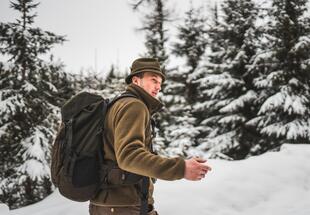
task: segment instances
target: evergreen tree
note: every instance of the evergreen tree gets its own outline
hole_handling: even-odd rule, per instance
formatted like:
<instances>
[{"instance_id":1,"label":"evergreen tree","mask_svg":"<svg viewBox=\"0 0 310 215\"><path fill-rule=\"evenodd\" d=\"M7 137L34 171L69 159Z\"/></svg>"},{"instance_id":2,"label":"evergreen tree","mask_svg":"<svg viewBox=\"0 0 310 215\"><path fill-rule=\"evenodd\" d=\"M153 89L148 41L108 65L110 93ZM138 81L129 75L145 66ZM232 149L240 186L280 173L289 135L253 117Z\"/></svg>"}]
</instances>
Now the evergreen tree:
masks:
<instances>
[{"instance_id":1,"label":"evergreen tree","mask_svg":"<svg viewBox=\"0 0 310 215\"><path fill-rule=\"evenodd\" d=\"M169 21L170 13L166 6L166 0L134 0L132 4L133 10L137 10L141 7L143 7L144 11L143 26L139 29L145 33L145 46L148 52L144 54L144 56L157 58L163 66L167 64L168 58L166 48L166 44L168 39L167 35L167 30L164 25Z\"/></svg>"},{"instance_id":2,"label":"evergreen tree","mask_svg":"<svg viewBox=\"0 0 310 215\"><path fill-rule=\"evenodd\" d=\"M194 79L199 85L200 96L194 107L196 117L200 119L200 126L204 128L198 137L200 144L199 148L208 152L208 156L215 157L220 157L230 159L240 159L245 157L249 152L255 133L249 131L244 123L255 116L255 112L253 103L256 98L256 94L251 83L252 81L250 77L246 75L248 66L252 57L255 53L256 49L255 45L255 28L254 24L257 16L257 10L253 2L248 0L225 0L222 4L221 10L222 14L214 23L208 31L210 39L210 50L207 54L207 59L204 67L199 71L192 75ZM215 9L215 14L217 17L217 12Z\"/></svg>"},{"instance_id":3,"label":"evergreen tree","mask_svg":"<svg viewBox=\"0 0 310 215\"><path fill-rule=\"evenodd\" d=\"M112 98L122 93L126 89L125 76L120 72L119 68L113 65L112 65L104 82L104 84L105 88L102 90L102 94L107 98Z\"/></svg>"},{"instance_id":4,"label":"evergreen tree","mask_svg":"<svg viewBox=\"0 0 310 215\"><path fill-rule=\"evenodd\" d=\"M182 73L179 75L181 79L181 83L187 84L186 85L185 89L181 92L185 92L185 96L188 103L193 104L194 101L196 101L197 92L197 88L196 84L191 81L190 76L197 68L205 51L207 43L207 39L206 34L207 30L206 28L207 20L204 16L203 12L201 8L196 9L191 5L190 9L186 12L184 22L177 27L178 32L177 36L178 42L174 43L172 53L179 57L185 58L186 62L185 66L186 68L185 74Z\"/></svg>"},{"instance_id":5,"label":"evergreen tree","mask_svg":"<svg viewBox=\"0 0 310 215\"><path fill-rule=\"evenodd\" d=\"M254 84L259 94L258 104L260 108L257 116L247 124L251 126L258 128L258 130L266 139L263 144L258 142L253 148L253 152L257 153L261 153L279 146L284 143L310 143L310 123L309 119L310 97L309 91L310 69L310 21L308 13L306 0L274 0L269 11L270 19L265 25L264 40L266 41L264 49L253 59L252 73L260 75L254 79Z\"/></svg>"},{"instance_id":6,"label":"evergreen tree","mask_svg":"<svg viewBox=\"0 0 310 215\"><path fill-rule=\"evenodd\" d=\"M125 76L121 74L121 73L118 68L113 65L112 65L105 78L104 77L104 76L97 73L91 72L89 72L83 73L82 70L80 74L74 75L74 79L76 84L76 92L85 91L103 96L105 98L109 98L111 99L120 94L125 90L126 86L125 80Z\"/></svg>"},{"instance_id":7,"label":"evergreen tree","mask_svg":"<svg viewBox=\"0 0 310 215\"><path fill-rule=\"evenodd\" d=\"M17 19L15 23L0 23L0 52L10 58L5 69L1 70L0 101L0 155L1 159L0 184L0 200L13 208L31 204L40 200L52 192L52 188L51 183L49 178L50 146L55 133L58 121L57 115L59 110L56 105L57 89L51 82L51 72L57 73L56 67L53 67L39 58L40 55L45 54L51 49L53 45L64 41L64 37L56 35L48 31L44 31L39 28L32 27L36 14L31 12L39 5L32 0L17 0L11 2L11 7L20 13L21 17Z\"/></svg>"},{"instance_id":8,"label":"evergreen tree","mask_svg":"<svg viewBox=\"0 0 310 215\"><path fill-rule=\"evenodd\" d=\"M182 24L178 26L178 35L177 33L178 42L174 43L173 52L176 56L184 58L186 62L184 66L180 66L178 69L169 72L169 83L164 90L169 91L170 95L162 96L166 101L170 114L169 115L169 124L165 129L165 135L168 146L167 150L170 155L180 155L187 156L194 155L193 145L194 147L196 145L195 138L199 133L199 129L195 128L196 119L193 117L191 112L193 103L197 94L196 84L190 80L190 76L197 68L203 54L204 54L206 46L206 19L203 17L201 9L194 9L193 6L186 12L186 16Z\"/></svg>"},{"instance_id":9,"label":"evergreen tree","mask_svg":"<svg viewBox=\"0 0 310 215\"><path fill-rule=\"evenodd\" d=\"M81 68L78 74L73 74L73 80L74 86L76 93L78 93L82 91L101 90L103 87L103 76L99 73L95 72L92 68L84 69L86 68Z\"/></svg>"},{"instance_id":10,"label":"evergreen tree","mask_svg":"<svg viewBox=\"0 0 310 215\"><path fill-rule=\"evenodd\" d=\"M74 80L74 75L66 72L64 70L64 64L60 61L55 61L53 60L53 56L51 56L49 61L45 63L45 69L44 67L45 75L41 78L49 85L49 89L53 91L53 96L50 96L48 102L58 107L60 107L77 92ZM47 93L49 92L44 92Z\"/></svg>"}]
</instances>

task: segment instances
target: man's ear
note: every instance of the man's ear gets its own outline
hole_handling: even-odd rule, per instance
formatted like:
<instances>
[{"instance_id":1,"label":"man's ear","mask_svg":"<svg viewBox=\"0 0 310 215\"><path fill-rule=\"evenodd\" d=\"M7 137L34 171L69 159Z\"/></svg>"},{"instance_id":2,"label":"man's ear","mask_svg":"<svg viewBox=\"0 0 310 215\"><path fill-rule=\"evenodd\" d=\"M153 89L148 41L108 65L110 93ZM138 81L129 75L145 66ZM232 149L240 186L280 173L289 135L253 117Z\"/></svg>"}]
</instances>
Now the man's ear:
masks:
<instances>
[{"instance_id":1,"label":"man's ear","mask_svg":"<svg viewBox=\"0 0 310 215\"><path fill-rule=\"evenodd\" d=\"M138 77L137 76L133 76L132 79L132 83L136 84L137 86L138 84Z\"/></svg>"}]
</instances>

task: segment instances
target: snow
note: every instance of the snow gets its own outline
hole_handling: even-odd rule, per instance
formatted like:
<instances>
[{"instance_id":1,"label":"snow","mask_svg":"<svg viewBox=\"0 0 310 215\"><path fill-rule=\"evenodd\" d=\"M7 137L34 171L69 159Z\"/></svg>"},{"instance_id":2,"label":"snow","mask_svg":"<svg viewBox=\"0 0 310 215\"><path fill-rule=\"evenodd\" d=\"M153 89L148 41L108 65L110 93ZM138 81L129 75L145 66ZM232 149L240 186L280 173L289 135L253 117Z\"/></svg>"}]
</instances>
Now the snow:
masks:
<instances>
[{"instance_id":1,"label":"snow","mask_svg":"<svg viewBox=\"0 0 310 215\"><path fill-rule=\"evenodd\" d=\"M305 48L309 47L310 43L310 38L306 36L301 36L298 40L298 41L294 46L292 49L292 51L299 51L301 49L307 49Z\"/></svg>"},{"instance_id":2,"label":"snow","mask_svg":"<svg viewBox=\"0 0 310 215\"><path fill-rule=\"evenodd\" d=\"M17 94L12 96L11 96L7 98L4 100L0 100L0 115L6 114L8 109L10 111L13 113L17 112L16 111L16 107L19 107L21 109L25 107L25 104L21 94ZM2 98L2 93L4 92L0 92L0 98ZM8 120L6 118L4 115L4 120Z\"/></svg>"},{"instance_id":3,"label":"snow","mask_svg":"<svg viewBox=\"0 0 310 215\"><path fill-rule=\"evenodd\" d=\"M165 181L158 181L156 185L155 196L155 206L161 215L182 214L202 215L206 214L219 215L272 215L276 214L287 215L310 215L310 165L308 159L310 155L310 145L302 144L295 145L289 144L284 144L281 148L281 152L269 152L259 156L252 157L246 160L236 161L210 160L208 162L212 167L213 170L201 181L197 182L191 182L183 180L171 182ZM11 211L8 215L83 215L88 214L88 202L81 203L68 200L61 196L58 191L56 191L44 200L34 205ZM5 210L1 204L0 207L1 214L6 215Z\"/></svg>"},{"instance_id":4,"label":"snow","mask_svg":"<svg viewBox=\"0 0 310 215\"><path fill-rule=\"evenodd\" d=\"M232 115L225 116L221 118L218 122L221 124L230 124L230 123L234 125L238 123L241 122L245 122L246 120L246 118L239 114L230 114ZM234 127L236 126L232 126Z\"/></svg>"},{"instance_id":5,"label":"snow","mask_svg":"<svg viewBox=\"0 0 310 215\"><path fill-rule=\"evenodd\" d=\"M306 102L307 104L308 100L305 96L301 95L295 96L297 95L289 95L287 91L289 90L281 90L281 91L269 97L263 104L258 114L262 114L266 113L275 108L283 107L283 110L289 114L293 113L302 115L306 113L308 110L307 106L306 108Z\"/></svg>"},{"instance_id":6,"label":"snow","mask_svg":"<svg viewBox=\"0 0 310 215\"><path fill-rule=\"evenodd\" d=\"M45 128L41 126L37 126L34 130L34 131L29 137L22 141L22 146L23 146L25 150L22 155L22 157L25 162L20 165L17 169L19 172L26 173L29 175L32 180L36 180L37 179L39 180L46 176L49 176L50 170L49 165L46 160L46 150L49 149L48 142L49 144L49 142L44 133Z\"/></svg>"},{"instance_id":7,"label":"snow","mask_svg":"<svg viewBox=\"0 0 310 215\"><path fill-rule=\"evenodd\" d=\"M290 122L286 123L281 122L272 124L265 127L261 130L261 133L264 133L269 135L276 134L277 137L285 136L288 139L298 139L298 137L305 138L310 137L310 120L306 121L297 119Z\"/></svg>"},{"instance_id":8,"label":"snow","mask_svg":"<svg viewBox=\"0 0 310 215\"><path fill-rule=\"evenodd\" d=\"M7 207L4 203L3 205L0 201L0 214L3 215L8 215L9 214L9 210L8 205Z\"/></svg>"},{"instance_id":9,"label":"snow","mask_svg":"<svg viewBox=\"0 0 310 215\"><path fill-rule=\"evenodd\" d=\"M208 149L207 153L203 154L199 153L201 157L206 158L212 157L214 156L223 158L230 160L231 160L231 158L222 153L223 149L227 148L228 145L235 145L236 130L234 130L218 135L220 129L218 128L219 129L215 129L209 134L209 138L198 146L198 150L204 151L204 149Z\"/></svg>"},{"instance_id":10,"label":"snow","mask_svg":"<svg viewBox=\"0 0 310 215\"><path fill-rule=\"evenodd\" d=\"M41 179L49 174L50 170L48 167L38 160L32 159L24 162L21 166L17 168L17 171L21 172L30 176L32 180ZM26 179L26 177L21 177L19 184L22 184Z\"/></svg>"},{"instance_id":11,"label":"snow","mask_svg":"<svg viewBox=\"0 0 310 215\"><path fill-rule=\"evenodd\" d=\"M237 86L239 86L245 84L241 80L231 77L231 75L225 72L221 73L223 74L218 74L212 75L214 74L205 77L201 79L200 80L200 81L205 83L205 85L211 84L215 84L223 86L226 86L226 88L231 88ZM207 66L210 66L210 64L207 64ZM221 65L223 65L222 63ZM217 67L217 64L216 65Z\"/></svg>"},{"instance_id":12,"label":"snow","mask_svg":"<svg viewBox=\"0 0 310 215\"><path fill-rule=\"evenodd\" d=\"M46 140L45 134L42 131L44 128L40 126L36 126L38 127L35 127L34 131L31 135L31 136L22 141L22 144L26 149L25 153L23 155L23 159L27 160L27 157L32 157L37 159L41 161L45 159L45 154L43 150L42 149L42 145L46 145L47 146L49 142L47 138Z\"/></svg>"},{"instance_id":13,"label":"snow","mask_svg":"<svg viewBox=\"0 0 310 215\"><path fill-rule=\"evenodd\" d=\"M250 102L257 98L257 92L256 94L253 90L249 90L243 95L242 95L224 107L220 109L220 112L225 113L225 112L227 113L231 112L238 111L238 109L243 108L245 105L245 103Z\"/></svg>"},{"instance_id":14,"label":"snow","mask_svg":"<svg viewBox=\"0 0 310 215\"><path fill-rule=\"evenodd\" d=\"M53 92L58 92L57 88L51 83L49 82L45 82L45 84L47 84L49 89Z\"/></svg>"},{"instance_id":15,"label":"snow","mask_svg":"<svg viewBox=\"0 0 310 215\"><path fill-rule=\"evenodd\" d=\"M0 139L1 137L1 136L5 135L7 132L8 127L12 124L11 123L8 123L4 124L4 125L0 127Z\"/></svg>"},{"instance_id":16,"label":"snow","mask_svg":"<svg viewBox=\"0 0 310 215\"><path fill-rule=\"evenodd\" d=\"M34 85L27 81L26 81L24 85L23 84L22 89L26 92L34 91L38 91L38 90Z\"/></svg>"}]
</instances>

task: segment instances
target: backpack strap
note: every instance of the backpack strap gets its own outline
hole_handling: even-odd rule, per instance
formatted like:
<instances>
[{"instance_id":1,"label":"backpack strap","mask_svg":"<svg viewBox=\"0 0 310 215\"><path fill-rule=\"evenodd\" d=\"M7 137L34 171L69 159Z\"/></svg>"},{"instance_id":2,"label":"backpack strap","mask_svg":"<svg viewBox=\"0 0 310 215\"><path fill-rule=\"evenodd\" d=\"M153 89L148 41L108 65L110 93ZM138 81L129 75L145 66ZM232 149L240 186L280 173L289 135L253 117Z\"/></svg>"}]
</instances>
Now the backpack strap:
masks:
<instances>
[{"instance_id":1,"label":"backpack strap","mask_svg":"<svg viewBox=\"0 0 310 215\"><path fill-rule=\"evenodd\" d=\"M137 99L139 98L135 95L128 92L125 92L120 95L116 96L110 101L109 102L109 107L111 106L117 101L122 98L128 97L137 98Z\"/></svg>"},{"instance_id":2,"label":"backpack strap","mask_svg":"<svg viewBox=\"0 0 310 215\"><path fill-rule=\"evenodd\" d=\"M76 155L73 151L72 149L73 133L73 118L72 118L66 122L64 122L65 128L65 137L67 140L67 144L66 144L64 149L65 151L63 158L66 157L70 159L66 159L64 165L65 171L70 180L73 174L74 163L76 162ZM63 147L62 145L61 147Z\"/></svg>"}]
</instances>

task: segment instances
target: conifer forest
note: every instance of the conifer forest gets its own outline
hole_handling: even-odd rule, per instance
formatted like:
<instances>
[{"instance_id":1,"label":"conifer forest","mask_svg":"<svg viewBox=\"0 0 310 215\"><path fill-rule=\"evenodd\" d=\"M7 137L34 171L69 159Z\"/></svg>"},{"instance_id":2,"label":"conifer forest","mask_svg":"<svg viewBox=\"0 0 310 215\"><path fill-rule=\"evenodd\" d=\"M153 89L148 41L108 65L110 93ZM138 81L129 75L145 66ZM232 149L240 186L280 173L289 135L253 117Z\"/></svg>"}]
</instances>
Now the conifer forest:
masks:
<instances>
[{"instance_id":1,"label":"conifer forest","mask_svg":"<svg viewBox=\"0 0 310 215\"><path fill-rule=\"evenodd\" d=\"M133 15L143 17L138 30L144 33L145 57L156 57L161 63L167 77L158 98L165 104L165 109L155 116L156 122L156 137L153 146L159 154L170 157L181 156L186 158L196 156L207 158L231 160L241 160L270 151L277 151L282 144L310 144L310 13L307 0L270 0L268 5L256 0L224 0L217 4L213 4L206 10L192 6L188 8L172 29L166 26L174 22L172 9L167 6L168 0L132 0L130 5ZM55 60L49 51L56 46L64 46L70 38L47 31L35 25L37 10L40 5L40 0L10 0L10 6L18 14L14 22L0 22L0 55L5 56L7 60L0 60L0 201L6 204L12 209L18 208L35 203L43 199L55 190L50 178L51 148L60 123L60 108L67 100L80 91L88 91L101 95L106 98L112 98L127 88L124 79L129 71L121 71L114 65L109 65L110 69L104 75L93 72L81 72L71 73L65 70L65 62ZM173 37L168 33L172 30L176 33ZM174 59L178 59L179 64L174 63Z\"/></svg>"}]
</instances>

